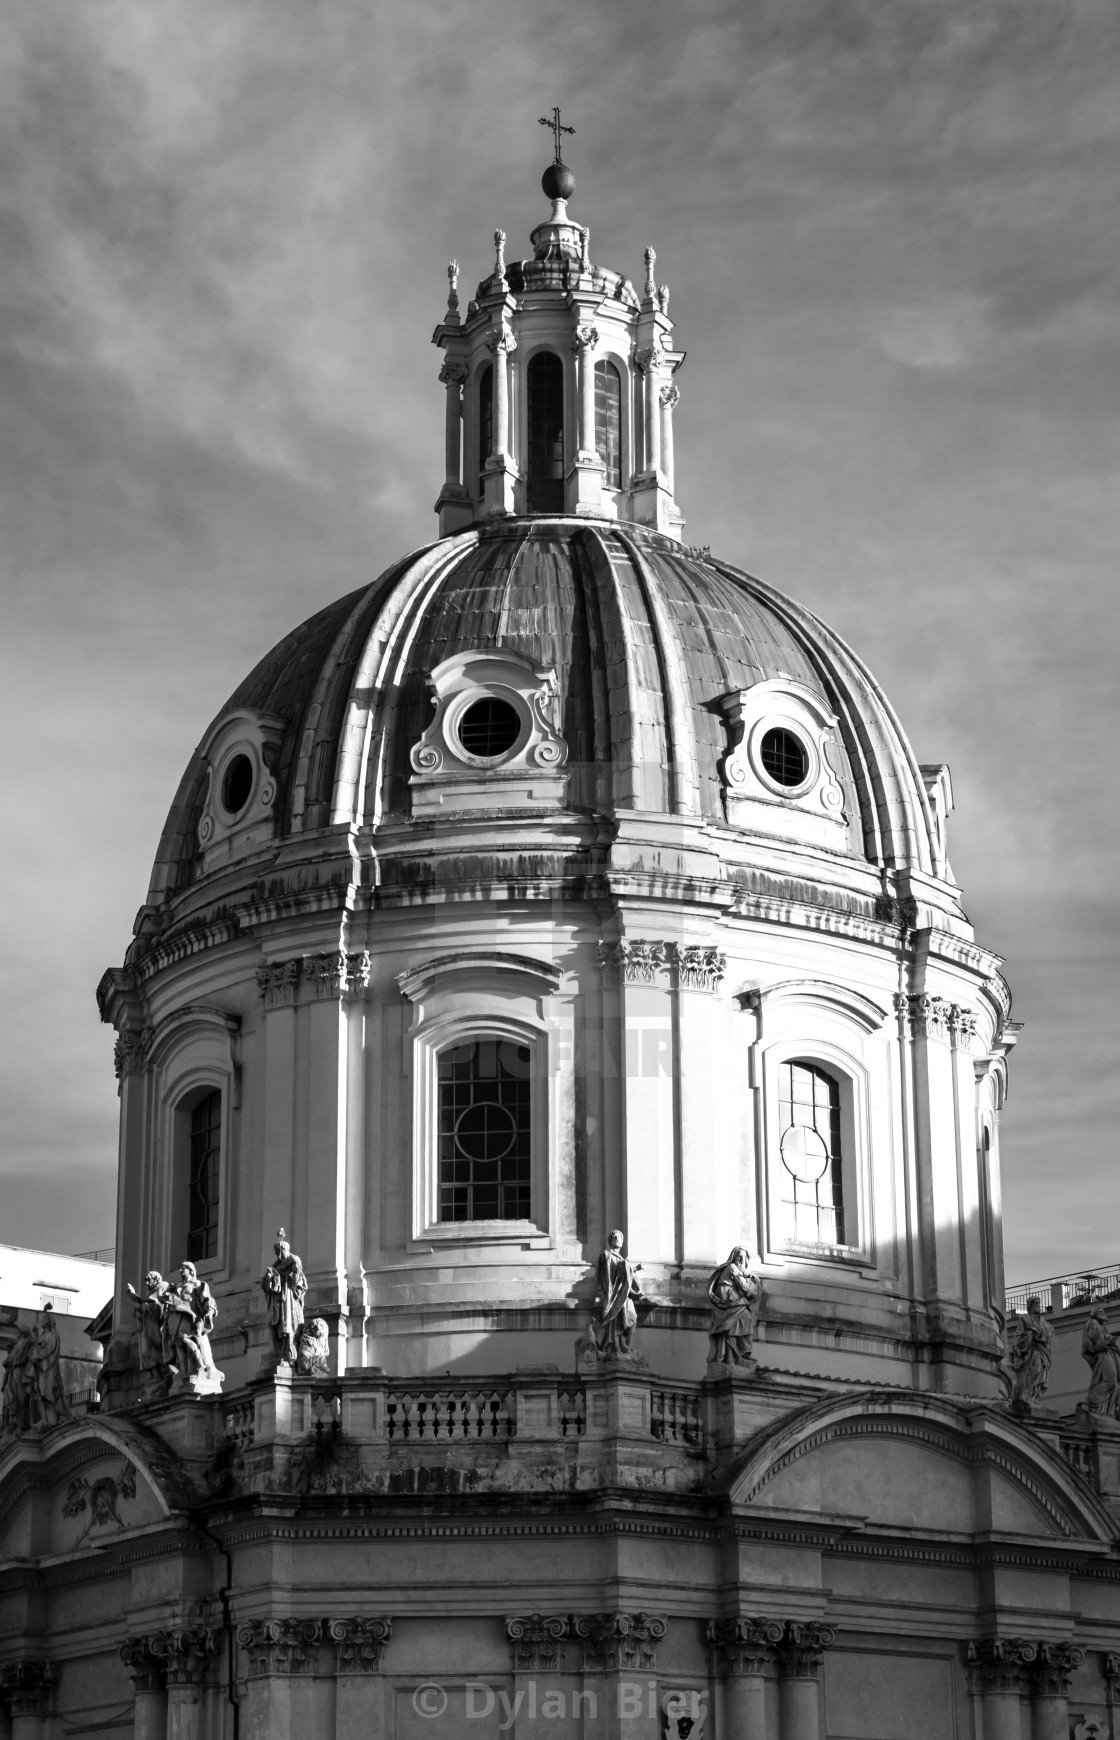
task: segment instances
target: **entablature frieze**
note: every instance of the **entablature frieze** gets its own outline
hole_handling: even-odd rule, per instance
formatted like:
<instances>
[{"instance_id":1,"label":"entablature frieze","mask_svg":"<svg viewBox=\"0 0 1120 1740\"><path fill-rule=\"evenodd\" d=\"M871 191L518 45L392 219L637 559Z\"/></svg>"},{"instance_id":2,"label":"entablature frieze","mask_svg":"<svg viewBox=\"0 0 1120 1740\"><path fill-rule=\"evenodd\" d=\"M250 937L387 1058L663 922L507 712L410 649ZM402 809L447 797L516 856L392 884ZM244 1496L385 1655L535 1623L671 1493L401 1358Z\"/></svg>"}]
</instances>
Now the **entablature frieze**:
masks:
<instances>
[{"instance_id":1,"label":"entablature frieze","mask_svg":"<svg viewBox=\"0 0 1120 1740\"><path fill-rule=\"evenodd\" d=\"M256 970L256 983L266 1012L292 1006L304 992L312 1000L364 997L369 990L371 973L371 958L368 950L299 956L267 962Z\"/></svg>"}]
</instances>

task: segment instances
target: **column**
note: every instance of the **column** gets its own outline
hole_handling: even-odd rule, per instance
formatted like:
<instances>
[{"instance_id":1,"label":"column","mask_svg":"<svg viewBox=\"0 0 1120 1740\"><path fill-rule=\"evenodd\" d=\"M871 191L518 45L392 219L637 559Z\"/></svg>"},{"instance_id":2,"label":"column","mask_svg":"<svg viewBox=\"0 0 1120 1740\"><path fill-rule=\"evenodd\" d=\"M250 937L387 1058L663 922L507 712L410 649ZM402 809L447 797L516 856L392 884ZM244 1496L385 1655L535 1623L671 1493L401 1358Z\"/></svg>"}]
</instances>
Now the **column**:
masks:
<instances>
[{"instance_id":1,"label":"column","mask_svg":"<svg viewBox=\"0 0 1120 1740\"><path fill-rule=\"evenodd\" d=\"M715 1667L724 1684L727 1740L766 1740L766 1679L772 1674L776 1647L783 1637L784 1628L781 1622L755 1618L731 1617L709 1621L707 1639L713 1651Z\"/></svg>"},{"instance_id":2,"label":"column","mask_svg":"<svg viewBox=\"0 0 1120 1740\"><path fill-rule=\"evenodd\" d=\"M134 1740L165 1740L167 1724L167 1698L163 1662L152 1650L153 1636L128 1636L120 1647L119 1653L131 1675L134 1687Z\"/></svg>"},{"instance_id":3,"label":"column","mask_svg":"<svg viewBox=\"0 0 1120 1740\"><path fill-rule=\"evenodd\" d=\"M218 1635L210 1628L199 1626L177 1630L168 1630L155 1634L150 1641L153 1654L164 1662L167 1685L167 1709L166 1740L205 1740L201 1724L203 1689L209 1680L212 1659L218 1648Z\"/></svg>"},{"instance_id":4,"label":"column","mask_svg":"<svg viewBox=\"0 0 1120 1740\"><path fill-rule=\"evenodd\" d=\"M619 1228L626 1234L626 1255L646 1265L648 1286L657 1291L649 1267L677 1262L676 1123L676 1062L672 999L665 980L666 952L664 942L626 937L617 943L598 945L604 985L604 1041L616 1007L623 1097L623 1144L624 1216Z\"/></svg>"},{"instance_id":5,"label":"column","mask_svg":"<svg viewBox=\"0 0 1120 1740\"><path fill-rule=\"evenodd\" d=\"M237 1639L248 1655L246 1721L241 1740L305 1740L315 1732L313 1704L315 1653L324 1631L321 1620L285 1617L247 1622L238 1627ZM168 1740L178 1740L169 1733Z\"/></svg>"},{"instance_id":6,"label":"column","mask_svg":"<svg viewBox=\"0 0 1120 1740\"><path fill-rule=\"evenodd\" d=\"M381 1740L385 1724L382 1669L383 1654L391 1634L392 1618L356 1616L329 1621L329 1635L336 1647L336 1713L335 1740Z\"/></svg>"},{"instance_id":7,"label":"column","mask_svg":"<svg viewBox=\"0 0 1120 1740\"><path fill-rule=\"evenodd\" d=\"M635 360L644 377L645 401L645 446L643 470L656 477L661 469L660 417L658 368L659 354L655 346L648 346L638 352Z\"/></svg>"},{"instance_id":8,"label":"column","mask_svg":"<svg viewBox=\"0 0 1120 1740\"><path fill-rule=\"evenodd\" d=\"M969 1690L981 1699L984 1740L1022 1740L1021 1704L1026 1685L1026 1668L1035 1660L1036 1647L1022 1639L979 1639L968 1646Z\"/></svg>"},{"instance_id":9,"label":"column","mask_svg":"<svg viewBox=\"0 0 1120 1740\"><path fill-rule=\"evenodd\" d=\"M1085 1651L1067 1643L1040 1643L1032 1678L1032 1740L1069 1740L1069 1711L1068 1702L1072 1672L1084 1662Z\"/></svg>"},{"instance_id":10,"label":"column","mask_svg":"<svg viewBox=\"0 0 1120 1740\"><path fill-rule=\"evenodd\" d=\"M602 502L603 463L596 448L595 425L595 390L594 351L599 339L598 329L591 323L580 323L575 329L571 342L571 349L577 360L579 425L578 446L573 472L569 474L567 489L567 508L572 512L594 515L600 511Z\"/></svg>"},{"instance_id":11,"label":"column","mask_svg":"<svg viewBox=\"0 0 1120 1740\"><path fill-rule=\"evenodd\" d=\"M835 1629L819 1623L788 1622L785 1627L783 1639L777 1651L780 1669L780 1740L821 1740L819 1674L824 1652L835 1640Z\"/></svg>"},{"instance_id":12,"label":"column","mask_svg":"<svg viewBox=\"0 0 1120 1740\"><path fill-rule=\"evenodd\" d=\"M446 387L445 430L445 482L451 488L456 490L462 485L461 459L462 386L467 377L466 365L448 360L441 368L439 378Z\"/></svg>"},{"instance_id":13,"label":"column","mask_svg":"<svg viewBox=\"0 0 1120 1740\"><path fill-rule=\"evenodd\" d=\"M488 512L512 513L514 509L513 489L515 473L509 454L510 397L508 357L516 350L517 342L512 332L500 325L488 335L486 342L494 357L494 449L491 455L483 457L485 505Z\"/></svg>"},{"instance_id":14,"label":"column","mask_svg":"<svg viewBox=\"0 0 1120 1740\"><path fill-rule=\"evenodd\" d=\"M675 485L674 444L673 435L673 411L679 402L680 394L678 388L671 382L661 386L659 394L660 409L661 468L669 494L673 497Z\"/></svg>"},{"instance_id":15,"label":"column","mask_svg":"<svg viewBox=\"0 0 1120 1740\"><path fill-rule=\"evenodd\" d=\"M43 1660L26 1660L8 1664L0 1669L0 1691L10 1703L12 1740L43 1740L51 1687L55 1684L54 1671L50 1663Z\"/></svg>"}]
</instances>

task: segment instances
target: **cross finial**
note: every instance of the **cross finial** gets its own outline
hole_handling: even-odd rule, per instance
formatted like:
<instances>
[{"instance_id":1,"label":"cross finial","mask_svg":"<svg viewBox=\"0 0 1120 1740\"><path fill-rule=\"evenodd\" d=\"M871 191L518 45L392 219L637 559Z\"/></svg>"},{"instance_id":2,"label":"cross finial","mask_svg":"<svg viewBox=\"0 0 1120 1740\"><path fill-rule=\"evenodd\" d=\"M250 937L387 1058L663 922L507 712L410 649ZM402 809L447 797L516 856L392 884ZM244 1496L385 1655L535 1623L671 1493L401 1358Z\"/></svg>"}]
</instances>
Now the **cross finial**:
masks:
<instances>
[{"instance_id":1,"label":"cross finial","mask_svg":"<svg viewBox=\"0 0 1120 1740\"><path fill-rule=\"evenodd\" d=\"M561 125L560 116L560 109L558 105L553 108L552 120L542 116L538 123L551 129L553 133L555 150L554 161L557 163L561 162L561 134L574 134L574 127Z\"/></svg>"}]
</instances>

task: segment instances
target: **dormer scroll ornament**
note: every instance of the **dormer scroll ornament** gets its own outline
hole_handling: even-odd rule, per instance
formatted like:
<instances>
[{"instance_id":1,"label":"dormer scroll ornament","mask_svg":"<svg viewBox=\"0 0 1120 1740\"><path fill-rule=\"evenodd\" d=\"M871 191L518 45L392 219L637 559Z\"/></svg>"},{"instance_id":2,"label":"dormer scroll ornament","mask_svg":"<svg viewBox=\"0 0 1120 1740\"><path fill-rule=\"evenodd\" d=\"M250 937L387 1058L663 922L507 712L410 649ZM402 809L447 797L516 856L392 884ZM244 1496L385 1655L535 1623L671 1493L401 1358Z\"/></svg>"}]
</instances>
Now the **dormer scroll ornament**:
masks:
<instances>
[{"instance_id":1,"label":"dormer scroll ornament","mask_svg":"<svg viewBox=\"0 0 1120 1740\"><path fill-rule=\"evenodd\" d=\"M430 671L429 682L436 713L411 752L413 814L445 812L450 804L457 809L560 804L566 795L567 775L560 771L567 759L567 745L557 728L557 674L505 649L457 653ZM490 753L474 753L470 724L479 706L497 710L512 723L506 744Z\"/></svg>"},{"instance_id":2,"label":"dormer scroll ornament","mask_svg":"<svg viewBox=\"0 0 1120 1740\"><path fill-rule=\"evenodd\" d=\"M594 349L598 343L600 337L599 330L593 323L582 323L575 328L571 340L571 350L573 354L581 355Z\"/></svg>"},{"instance_id":3,"label":"dormer scroll ornament","mask_svg":"<svg viewBox=\"0 0 1120 1740\"><path fill-rule=\"evenodd\" d=\"M659 941L623 938L614 943L600 942L597 951L597 958L603 970L604 982L608 985L619 986L630 983L653 985L656 981L658 972L666 963L666 945Z\"/></svg>"},{"instance_id":4,"label":"dormer scroll ornament","mask_svg":"<svg viewBox=\"0 0 1120 1740\"><path fill-rule=\"evenodd\" d=\"M730 745L721 762L725 810L729 824L758 832L772 832L834 849L846 845L847 825L844 791L838 771L843 765L836 736L838 720L821 695L809 686L780 675L720 697L718 704L727 724ZM800 757L800 778L776 777L768 763L768 748L776 739Z\"/></svg>"}]
</instances>

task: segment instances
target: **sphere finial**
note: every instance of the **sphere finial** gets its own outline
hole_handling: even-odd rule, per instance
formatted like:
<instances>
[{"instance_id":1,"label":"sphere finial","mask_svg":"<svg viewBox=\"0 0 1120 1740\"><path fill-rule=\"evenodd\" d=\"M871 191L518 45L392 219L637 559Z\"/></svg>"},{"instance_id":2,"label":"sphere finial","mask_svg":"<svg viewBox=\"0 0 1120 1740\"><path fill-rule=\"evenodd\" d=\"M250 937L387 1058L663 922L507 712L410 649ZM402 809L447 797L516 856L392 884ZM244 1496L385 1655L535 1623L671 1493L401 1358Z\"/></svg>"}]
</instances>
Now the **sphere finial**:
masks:
<instances>
[{"instance_id":1,"label":"sphere finial","mask_svg":"<svg viewBox=\"0 0 1120 1740\"><path fill-rule=\"evenodd\" d=\"M550 200L569 199L574 192L576 184L574 174L561 160L555 160L544 172L541 183L543 191Z\"/></svg>"}]
</instances>

